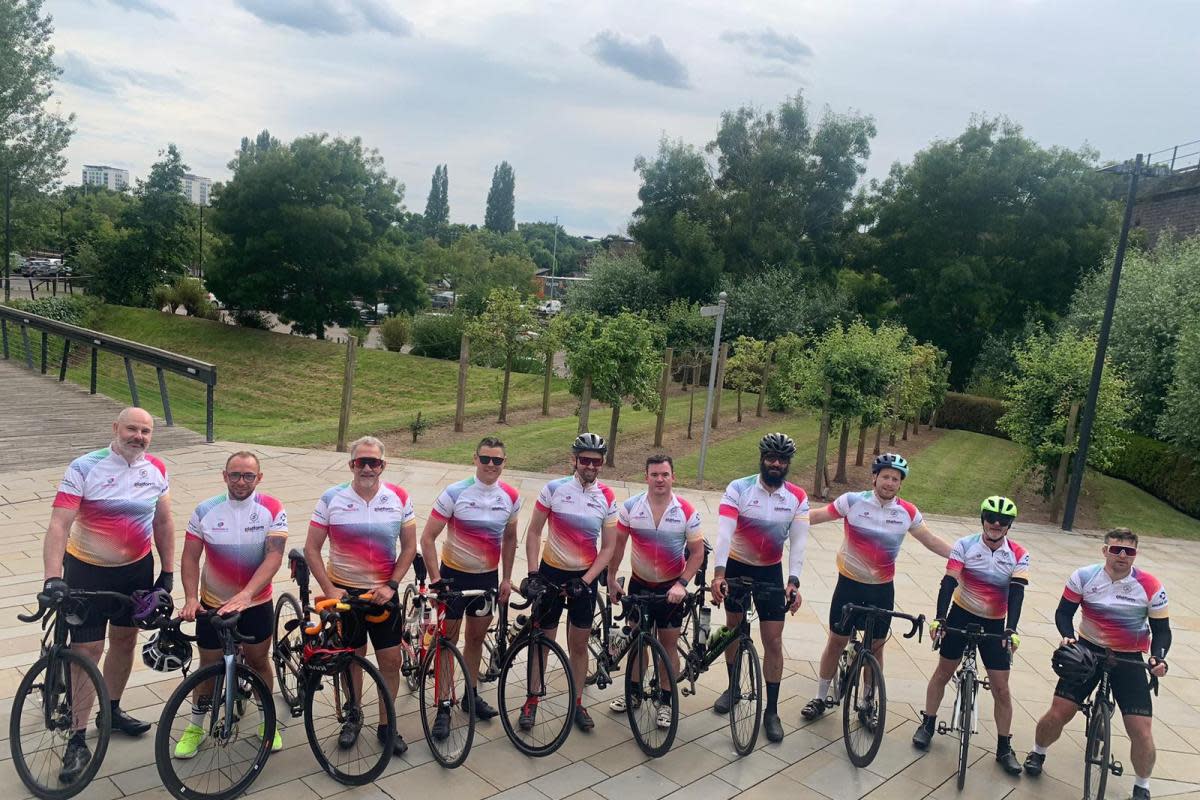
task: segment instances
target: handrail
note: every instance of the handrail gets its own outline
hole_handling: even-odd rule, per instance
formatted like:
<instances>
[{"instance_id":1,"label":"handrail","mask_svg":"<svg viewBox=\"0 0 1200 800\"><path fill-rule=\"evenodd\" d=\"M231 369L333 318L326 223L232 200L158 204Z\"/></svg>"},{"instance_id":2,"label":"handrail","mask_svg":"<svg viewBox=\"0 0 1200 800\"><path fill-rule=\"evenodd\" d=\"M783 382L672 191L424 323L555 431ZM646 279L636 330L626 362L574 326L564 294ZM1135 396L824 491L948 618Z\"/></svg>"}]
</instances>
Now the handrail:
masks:
<instances>
[{"instance_id":1,"label":"handrail","mask_svg":"<svg viewBox=\"0 0 1200 800\"><path fill-rule=\"evenodd\" d=\"M214 442L214 388L217 382L217 370L215 365L158 348L73 325L0 304L0 332L4 359L10 358L8 322L19 325L28 369L34 369L33 353L29 340L29 329L41 331L41 373L47 373L47 335L63 337L64 343L59 372L59 382L65 381L71 341L91 349L91 365L89 393L97 394L97 361L99 352L110 352L123 358L133 406L141 407L132 365L136 361L156 368L166 424L170 427L174 425L164 374L168 371L202 383L206 388L206 441Z\"/></svg>"}]
</instances>

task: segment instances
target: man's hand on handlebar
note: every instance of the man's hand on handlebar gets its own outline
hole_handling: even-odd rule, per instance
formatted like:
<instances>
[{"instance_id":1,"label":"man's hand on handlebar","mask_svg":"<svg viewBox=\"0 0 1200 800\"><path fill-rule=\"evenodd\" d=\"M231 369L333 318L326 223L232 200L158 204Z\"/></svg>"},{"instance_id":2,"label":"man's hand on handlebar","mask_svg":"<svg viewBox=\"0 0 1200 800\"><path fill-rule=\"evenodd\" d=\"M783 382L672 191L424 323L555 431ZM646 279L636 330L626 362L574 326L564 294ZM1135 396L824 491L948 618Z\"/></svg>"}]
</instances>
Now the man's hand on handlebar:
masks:
<instances>
[{"instance_id":1,"label":"man's hand on handlebar","mask_svg":"<svg viewBox=\"0 0 1200 800\"><path fill-rule=\"evenodd\" d=\"M180 618L186 621L194 621L198 613L203 609L199 599L190 599L186 601L179 614Z\"/></svg>"},{"instance_id":2,"label":"man's hand on handlebar","mask_svg":"<svg viewBox=\"0 0 1200 800\"><path fill-rule=\"evenodd\" d=\"M625 593L624 589L616 579L615 575L610 573L607 585L607 592L609 597L612 602L619 602Z\"/></svg>"},{"instance_id":3,"label":"man's hand on handlebar","mask_svg":"<svg viewBox=\"0 0 1200 800\"><path fill-rule=\"evenodd\" d=\"M728 594L728 585L724 575L720 575L714 577L710 584L712 600L714 605L721 605Z\"/></svg>"},{"instance_id":4,"label":"man's hand on handlebar","mask_svg":"<svg viewBox=\"0 0 1200 800\"><path fill-rule=\"evenodd\" d=\"M788 610L794 616L800 608L802 603L802 597L799 590L799 585L789 580L785 590Z\"/></svg>"},{"instance_id":5,"label":"man's hand on handlebar","mask_svg":"<svg viewBox=\"0 0 1200 800\"><path fill-rule=\"evenodd\" d=\"M1157 678L1164 677L1169 669L1165 659L1161 659L1151 656L1148 663L1150 674Z\"/></svg>"},{"instance_id":6,"label":"man's hand on handlebar","mask_svg":"<svg viewBox=\"0 0 1200 800\"><path fill-rule=\"evenodd\" d=\"M674 605L681 603L687 597L687 591L684 585L677 581L670 586L667 592L667 601Z\"/></svg>"}]
</instances>

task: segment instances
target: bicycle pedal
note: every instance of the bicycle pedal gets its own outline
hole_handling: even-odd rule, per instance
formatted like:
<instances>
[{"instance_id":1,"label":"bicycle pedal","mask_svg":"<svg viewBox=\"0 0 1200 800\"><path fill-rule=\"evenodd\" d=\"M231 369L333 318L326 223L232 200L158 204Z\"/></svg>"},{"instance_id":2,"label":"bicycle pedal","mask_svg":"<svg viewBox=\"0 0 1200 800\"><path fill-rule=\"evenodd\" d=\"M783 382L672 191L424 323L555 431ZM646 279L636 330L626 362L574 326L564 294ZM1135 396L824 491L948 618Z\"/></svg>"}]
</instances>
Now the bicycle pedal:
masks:
<instances>
[{"instance_id":1,"label":"bicycle pedal","mask_svg":"<svg viewBox=\"0 0 1200 800\"><path fill-rule=\"evenodd\" d=\"M695 694L695 691L686 687L681 687L680 691L682 696L691 696Z\"/></svg>"},{"instance_id":2,"label":"bicycle pedal","mask_svg":"<svg viewBox=\"0 0 1200 800\"><path fill-rule=\"evenodd\" d=\"M939 722L937 725L937 733L940 735L944 735L948 734L951 730L945 722Z\"/></svg>"},{"instance_id":3,"label":"bicycle pedal","mask_svg":"<svg viewBox=\"0 0 1200 800\"><path fill-rule=\"evenodd\" d=\"M1111 773L1116 777L1121 777L1123 774L1123 764L1118 761L1113 761L1110 767Z\"/></svg>"}]
</instances>

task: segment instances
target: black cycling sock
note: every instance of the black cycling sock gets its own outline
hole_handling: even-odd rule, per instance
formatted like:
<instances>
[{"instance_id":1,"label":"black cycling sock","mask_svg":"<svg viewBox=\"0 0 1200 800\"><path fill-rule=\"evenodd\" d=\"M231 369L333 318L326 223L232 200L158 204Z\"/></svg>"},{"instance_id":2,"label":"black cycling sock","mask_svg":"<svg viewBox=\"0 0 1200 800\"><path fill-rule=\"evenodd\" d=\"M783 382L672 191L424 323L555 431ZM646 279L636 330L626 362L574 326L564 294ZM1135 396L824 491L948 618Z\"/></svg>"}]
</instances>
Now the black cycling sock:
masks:
<instances>
[{"instance_id":1,"label":"black cycling sock","mask_svg":"<svg viewBox=\"0 0 1200 800\"><path fill-rule=\"evenodd\" d=\"M727 661L726 663L728 678L728 684L729 690L732 690L733 684L733 677L734 667L733 663Z\"/></svg>"},{"instance_id":2,"label":"black cycling sock","mask_svg":"<svg viewBox=\"0 0 1200 800\"><path fill-rule=\"evenodd\" d=\"M777 714L777 705L780 689L780 682L766 682L767 698L767 704L764 713L771 714Z\"/></svg>"},{"instance_id":3,"label":"black cycling sock","mask_svg":"<svg viewBox=\"0 0 1200 800\"><path fill-rule=\"evenodd\" d=\"M86 732L86 728L73 731L69 741L74 744L85 744Z\"/></svg>"},{"instance_id":4,"label":"black cycling sock","mask_svg":"<svg viewBox=\"0 0 1200 800\"><path fill-rule=\"evenodd\" d=\"M928 731L932 732L935 728L937 714L929 715L922 712L923 715L922 724Z\"/></svg>"},{"instance_id":5,"label":"black cycling sock","mask_svg":"<svg viewBox=\"0 0 1200 800\"><path fill-rule=\"evenodd\" d=\"M115 699L110 701L111 710L115 713L120 710L120 699Z\"/></svg>"},{"instance_id":6,"label":"black cycling sock","mask_svg":"<svg viewBox=\"0 0 1200 800\"><path fill-rule=\"evenodd\" d=\"M387 739L388 729L388 725L377 725L377 734L378 738L381 742L385 742Z\"/></svg>"},{"instance_id":7,"label":"black cycling sock","mask_svg":"<svg viewBox=\"0 0 1200 800\"><path fill-rule=\"evenodd\" d=\"M1011 735L1003 736L998 735L997 742L997 756L1001 756L1010 751L1011 749Z\"/></svg>"}]
</instances>

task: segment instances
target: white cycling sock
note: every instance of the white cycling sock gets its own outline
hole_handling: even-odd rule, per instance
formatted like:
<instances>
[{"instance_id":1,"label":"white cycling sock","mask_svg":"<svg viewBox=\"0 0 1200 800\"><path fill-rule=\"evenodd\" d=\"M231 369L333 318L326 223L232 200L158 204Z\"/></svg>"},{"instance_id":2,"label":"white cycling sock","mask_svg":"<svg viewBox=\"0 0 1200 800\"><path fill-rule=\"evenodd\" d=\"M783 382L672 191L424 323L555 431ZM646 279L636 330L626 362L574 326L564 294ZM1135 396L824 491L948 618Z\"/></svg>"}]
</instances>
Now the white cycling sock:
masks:
<instances>
[{"instance_id":1,"label":"white cycling sock","mask_svg":"<svg viewBox=\"0 0 1200 800\"><path fill-rule=\"evenodd\" d=\"M1033 747L1033 752L1044 756L1047 752L1047 748L1039 745L1035 743Z\"/></svg>"},{"instance_id":2,"label":"white cycling sock","mask_svg":"<svg viewBox=\"0 0 1200 800\"><path fill-rule=\"evenodd\" d=\"M816 699L824 700L829 694L829 690L832 680L833 679L822 679L824 678L818 680L818 686Z\"/></svg>"},{"instance_id":3,"label":"white cycling sock","mask_svg":"<svg viewBox=\"0 0 1200 800\"><path fill-rule=\"evenodd\" d=\"M1148 790L1149 788L1150 779L1147 777L1144 778L1139 776L1135 776L1134 785Z\"/></svg>"}]
</instances>

